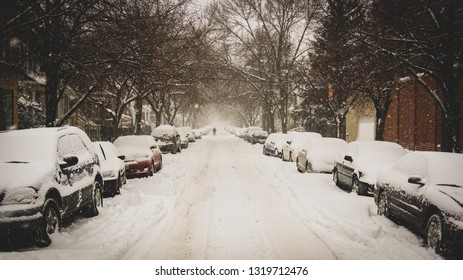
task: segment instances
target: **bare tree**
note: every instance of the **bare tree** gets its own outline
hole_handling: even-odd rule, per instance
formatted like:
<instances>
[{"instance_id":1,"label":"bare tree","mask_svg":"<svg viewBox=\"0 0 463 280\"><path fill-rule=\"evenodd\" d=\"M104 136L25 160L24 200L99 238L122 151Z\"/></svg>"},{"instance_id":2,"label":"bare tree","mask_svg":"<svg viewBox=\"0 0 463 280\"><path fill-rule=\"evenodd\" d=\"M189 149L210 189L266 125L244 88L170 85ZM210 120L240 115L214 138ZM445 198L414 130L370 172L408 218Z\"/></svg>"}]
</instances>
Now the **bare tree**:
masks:
<instances>
[{"instance_id":1,"label":"bare tree","mask_svg":"<svg viewBox=\"0 0 463 280\"><path fill-rule=\"evenodd\" d=\"M236 49L236 53L233 58L236 67L241 68L241 72L254 80L267 83L275 88L269 92L276 96L276 104L282 124L282 130L286 132L288 124L289 99L292 95L291 88L291 76L294 70L295 62L307 52L306 41L311 24L320 7L320 1L289 1L279 0L275 1L253 0L227 0L216 4L210 9L218 25L226 34ZM247 69L245 62L238 59L244 51L248 53L247 57L257 62L265 56L267 63L259 65L265 69ZM266 39L265 50L261 49L262 38ZM269 97L265 94L261 94L263 100ZM265 104L273 106L272 101ZM260 91L264 93L270 91Z\"/></svg>"},{"instance_id":2,"label":"bare tree","mask_svg":"<svg viewBox=\"0 0 463 280\"><path fill-rule=\"evenodd\" d=\"M407 66L410 74L416 78L435 100L442 110L444 117L444 137L443 150L451 152L460 152L461 134L460 127L461 119L460 104L457 98L461 89L463 70L463 2L456 0L432 1L433 0L405 1L393 1L375 1L373 8L380 16L376 18L381 21L384 31L381 35L371 34L370 43L379 50L386 52ZM379 44L385 41L403 45L401 49L392 49L387 45ZM438 88L433 87L434 82L438 84Z\"/></svg>"}]
</instances>

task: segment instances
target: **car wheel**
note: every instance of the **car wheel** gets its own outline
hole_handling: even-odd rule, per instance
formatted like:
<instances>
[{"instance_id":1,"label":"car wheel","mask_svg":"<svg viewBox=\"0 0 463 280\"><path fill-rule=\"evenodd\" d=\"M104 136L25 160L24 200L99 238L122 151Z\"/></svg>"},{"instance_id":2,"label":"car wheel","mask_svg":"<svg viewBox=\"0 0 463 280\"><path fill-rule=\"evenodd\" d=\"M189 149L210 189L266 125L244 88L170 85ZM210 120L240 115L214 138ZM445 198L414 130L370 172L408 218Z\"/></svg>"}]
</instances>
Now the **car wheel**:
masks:
<instances>
[{"instance_id":1,"label":"car wheel","mask_svg":"<svg viewBox=\"0 0 463 280\"><path fill-rule=\"evenodd\" d=\"M150 170L148 175L151 176L153 176L154 172L154 161L151 161Z\"/></svg>"},{"instance_id":2,"label":"car wheel","mask_svg":"<svg viewBox=\"0 0 463 280\"><path fill-rule=\"evenodd\" d=\"M157 167L156 172L160 171L162 168L163 160L162 162L162 158L161 156L158 168Z\"/></svg>"},{"instance_id":3,"label":"car wheel","mask_svg":"<svg viewBox=\"0 0 463 280\"><path fill-rule=\"evenodd\" d=\"M340 186L339 183L338 173L337 169L334 169L333 174L333 181L335 184L335 185L339 187Z\"/></svg>"},{"instance_id":4,"label":"car wheel","mask_svg":"<svg viewBox=\"0 0 463 280\"><path fill-rule=\"evenodd\" d=\"M279 154L277 149L274 150L274 155L275 157L279 157Z\"/></svg>"},{"instance_id":5,"label":"car wheel","mask_svg":"<svg viewBox=\"0 0 463 280\"><path fill-rule=\"evenodd\" d=\"M387 199L386 192L384 191L383 190L380 194L378 199L377 214L385 217L389 217L389 211Z\"/></svg>"},{"instance_id":6,"label":"car wheel","mask_svg":"<svg viewBox=\"0 0 463 280\"><path fill-rule=\"evenodd\" d=\"M171 150L171 154L176 154L177 152L177 150L175 146L173 146Z\"/></svg>"},{"instance_id":7,"label":"car wheel","mask_svg":"<svg viewBox=\"0 0 463 280\"><path fill-rule=\"evenodd\" d=\"M94 184L94 188L93 193L92 200L89 206L83 211L83 215L86 217L93 217L98 215L99 213L99 208L103 207L103 200L101 184L97 181Z\"/></svg>"},{"instance_id":8,"label":"car wheel","mask_svg":"<svg viewBox=\"0 0 463 280\"><path fill-rule=\"evenodd\" d=\"M306 162L305 169L306 172L312 173L313 171L312 166L310 162Z\"/></svg>"},{"instance_id":9,"label":"car wheel","mask_svg":"<svg viewBox=\"0 0 463 280\"><path fill-rule=\"evenodd\" d=\"M305 171L304 170L300 168L299 164L299 160L297 158L296 161L296 165L297 169L300 173L304 173Z\"/></svg>"},{"instance_id":10,"label":"car wheel","mask_svg":"<svg viewBox=\"0 0 463 280\"><path fill-rule=\"evenodd\" d=\"M116 195L120 194L120 190L122 187L123 181L121 177L120 176L119 174L119 178L118 176L116 187L115 185L114 195Z\"/></svg>"},{"instance_id":11,"label":"car wheel","mask_svg":"<svg viewBox=\"0 0 463 280\"><path fill-rule=\"evenodd\" d=\"M360 184L358 178L354 176L352 180L352 185L351 183L350 190L348 191L353 192L353 191L356 192L358 195L359 193L359 186Z\"/></svg>"},{"instance_id":12,"label":"car wheel","mask_svg":"<svg viewBox=\"0 0 463 280\"><path fill-rule=\"evenodd\" d=\"M368 194L367 188L365 184L360 184L360 183L357 178L357 182L356 191L358 195L364 195L364 196Z\"/></svg>"},{"instance_id":13,"label":"car wheel","mask_svg":"<svg viewBox=\"0 0 463 280\"><path fill-rule=\"evenodd\" d=\"M427 225L427 233L426 237L427 244L430 248L434 249L436 253L440 253L442 248L442 221L440 215L436 214L433 214L429 219Z\"/></svg>"},{"instance_id":14,"label":"car wheel","mask_svg":"<svg viewBox=\"0 0 463 280\"><path fill-rule=\"evenodd\" d=\"M264 145L263 150L263 155L267 155L266 150Z\"/></svg>"},{"instance_id":15,"label":"car wheel","mask_svg":"<svg viewBox=\"0 0 463 280\"><path fill-rule=\"evenodd\" d=\"M50 245L52 241L51 240L50 235L54 234L55 232L60 230L61 226L61 218L59 208L57 203L52 199L50 198L46 200L44 209L42 217L41 225L37 232L35 240L35 245L38 247L46 247Z\"/></svg>"},{"instance_id":16,"label":"car wheel","mask_svg":"<svg viewBox=\"0 0 463 280\"><path fill-rule=\"evenodd\" d=\"M292 152L289 153L289 157L288 161L293 162L292 156Z\"/></svg>"}]
</instances>

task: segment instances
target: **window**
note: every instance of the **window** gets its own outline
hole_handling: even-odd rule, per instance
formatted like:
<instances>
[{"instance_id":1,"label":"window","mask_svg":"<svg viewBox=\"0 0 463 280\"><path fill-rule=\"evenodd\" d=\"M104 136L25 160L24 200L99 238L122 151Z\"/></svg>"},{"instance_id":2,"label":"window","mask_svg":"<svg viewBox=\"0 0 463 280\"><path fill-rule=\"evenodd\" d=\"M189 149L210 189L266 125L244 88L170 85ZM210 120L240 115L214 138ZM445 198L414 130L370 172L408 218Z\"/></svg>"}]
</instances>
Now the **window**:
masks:
<instances>
[{"instance_id":1,"label":"window","mask_svg":"<svg viewBox=\"0 0 463 280\"><path fill-rule=\"evenodd\" d=\"M82 140L81 139L77 134L71 134L63 136L58 140L58 154L61 161L65 156L70 155L80 156L85 154L88 152L86 147Z\"/></svg>"}]
</instances>

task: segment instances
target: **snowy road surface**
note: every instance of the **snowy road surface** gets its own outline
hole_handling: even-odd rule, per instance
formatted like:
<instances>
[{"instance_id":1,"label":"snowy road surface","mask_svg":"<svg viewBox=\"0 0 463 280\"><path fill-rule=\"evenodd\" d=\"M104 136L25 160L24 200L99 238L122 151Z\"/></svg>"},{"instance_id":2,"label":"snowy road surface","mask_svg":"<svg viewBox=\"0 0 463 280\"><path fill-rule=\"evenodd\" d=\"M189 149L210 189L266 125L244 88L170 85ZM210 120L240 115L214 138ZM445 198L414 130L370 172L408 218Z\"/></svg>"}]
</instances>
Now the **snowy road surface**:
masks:
<instances>
[{"instance_id":1,"label":"snowy road surface","mask_svg":"<svg viewBox=\"0 0 463 280\"><path fill-rule=\"evenodd\" d=\"M431 250L419 245L421 240L408 230L376 214L376 207L372 197L364 197L342 191L333 184L329 174L298 174L294 163L288 163L262 154L262 145L252 145L220 130L217 136L207 136L195 143L191 143L189 148L176 155L165 154L163 169L152 177L129 180L119 196L105 199L100 215L91 219L78 218L53 237L53 244L47 248L28 248L15 252L0 252L0 259L196 259L316 259L441 259Z\"/></svg>"}]
</instances>

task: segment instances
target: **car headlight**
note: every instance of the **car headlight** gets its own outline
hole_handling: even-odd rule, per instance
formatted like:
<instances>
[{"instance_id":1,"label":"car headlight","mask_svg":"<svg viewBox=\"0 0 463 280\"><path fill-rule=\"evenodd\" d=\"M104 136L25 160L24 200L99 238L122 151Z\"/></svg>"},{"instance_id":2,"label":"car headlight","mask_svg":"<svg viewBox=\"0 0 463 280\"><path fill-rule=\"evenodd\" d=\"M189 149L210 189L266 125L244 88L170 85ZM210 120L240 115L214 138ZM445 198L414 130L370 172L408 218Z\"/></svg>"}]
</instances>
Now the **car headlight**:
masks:
<instances>
[{"instance_id":1,"label":"car headlight","mask_svg":"<svg viewBox=\"0 0 463 280\"><path fill-rule=\"evenodd\" d=\"M25 188L21 188L9 191L6 192L3 200L1 203L4 205L23 204L27 204L31 203L37 199L38 198L38 194L36 189L32 187L27 187Z\"/></svg>"}]
</instances>

